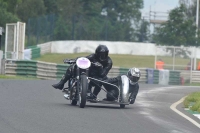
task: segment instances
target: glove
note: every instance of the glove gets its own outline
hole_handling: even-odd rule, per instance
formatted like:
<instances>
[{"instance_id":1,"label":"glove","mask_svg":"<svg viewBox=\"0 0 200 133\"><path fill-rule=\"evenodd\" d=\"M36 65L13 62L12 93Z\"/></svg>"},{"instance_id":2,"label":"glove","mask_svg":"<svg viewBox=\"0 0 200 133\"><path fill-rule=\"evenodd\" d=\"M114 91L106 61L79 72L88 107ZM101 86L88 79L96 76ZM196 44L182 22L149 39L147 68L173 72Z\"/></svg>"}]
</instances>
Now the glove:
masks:
<instances>
[{"instance_id":1,"label":"glove","mask_svg":"<svg viewBox=\"0 0 200 133\"><path fill-rule=\"evenodd\" d=\"M69 59L64 59L63 61L64 63L68 63Z\"/></svg>"},{"instance_id":2,"label":"glove","mask_svg":"<svg viewBox=\"0 0 200 133\"><path fill-rule=\"evenodd\" d=\"M98 62L95 62L92 64L96 67L102 67L103 68L102 64Z\"/></svg>"}]
</instances>

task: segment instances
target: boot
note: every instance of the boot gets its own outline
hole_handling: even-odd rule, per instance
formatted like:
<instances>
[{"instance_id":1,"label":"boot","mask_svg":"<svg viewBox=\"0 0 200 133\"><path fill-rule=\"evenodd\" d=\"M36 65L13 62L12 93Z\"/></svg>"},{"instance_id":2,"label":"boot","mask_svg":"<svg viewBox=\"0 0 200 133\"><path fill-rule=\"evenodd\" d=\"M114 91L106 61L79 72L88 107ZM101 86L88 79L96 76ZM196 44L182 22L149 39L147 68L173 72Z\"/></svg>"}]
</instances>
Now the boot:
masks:
<instances>
[{"instance_id":1,"label":"boot","mask_svg":"<svg viewBox=\"0 0 200 133\"><path fill-rule=\"evenodd\" d=\"M135 100L135 98L130 98L130 104L134 104Z\"/></svg>"},{"instance_id":2,"label":"boot","mask_svg":"<svg viewBox=\"0 0 200 133\"><path fill-rule=\"evenodd\" d=\"M97 99L97 96L101 90L101 88L99 86L95 86L94 91L93 89L93 94Z\"/></svg>"},{"instance_id":3,"label":"boot","mask_svg":"<svg viewBox=\"0 0 200 133\"><path fill-rule=\"evenodd\" d=\"M88 100L96 100L96 96L92 94L89 94L87 97Z\"/></svg>"},{"instance_id":4,"label":"boot","mask_svg":"<svg viewBox=\"0 0 200 133\"><path fill-rule=\"evenodd\" d=\"M51 85L56 89L58 89L62 90L64 86L64 85L67 81L68 79L69 81L70 75L65 74L64 76L63 74L63 76L59 83Z\"/></svg>"},{"instance_id":5,"label":"boot","mask_svg":"<svg viewBox=\"0 0 200 133\"><path fill-rule=\"evenodd\" d=\"M129 102L130 104L134 104L136 97L134 94L135 93L131 93L129 97Z\"/></svg>"},{"instance_id":6,"label":"boot","mask_svg":"<svg viewBox=\"0 0 200 133\"><path fill-rule=\"evenodd\" d=\"M95 86L94 91L93 89L93 93L92 93L86 97L88 98L86 99L95 100L97 99L97 96L100 91L101 90L99 86Z\"/></svg>"}]
</instances>

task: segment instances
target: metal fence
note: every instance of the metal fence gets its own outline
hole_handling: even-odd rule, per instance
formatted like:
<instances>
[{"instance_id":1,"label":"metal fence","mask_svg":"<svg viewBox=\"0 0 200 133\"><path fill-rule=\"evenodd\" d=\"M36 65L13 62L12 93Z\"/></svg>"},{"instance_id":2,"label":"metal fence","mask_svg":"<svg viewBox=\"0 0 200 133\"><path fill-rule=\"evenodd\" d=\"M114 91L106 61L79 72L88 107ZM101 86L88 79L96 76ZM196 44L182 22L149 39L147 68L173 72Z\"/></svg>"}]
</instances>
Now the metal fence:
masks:
<instances>
[{"instance_id":1,"label":"metal fence","mask_svg":"<svg viewBox=\"0 0 200 133\"><path fill-rule=\"evenodd\" d=\"M199 59L197 59L197 53L198 55L197 48L195 47L183 47L165 46L158 46L156 47L155 64L155 69L157 68L156 64L158 60L162 60L164 62L164 66L163 69L180 71L183 78L188 82L188 79L190 83L193 82L192 75L193 75L192 71L197 70Z\"/></svg>"},{"instance_id":2,"label":"metal fence","mask_svg":"<svg viewBox=\"0 0 200 133\"><path fill-rule=\"evenodd\" d=\"M4 64L5 69L4 73L7 75L13 75L25 77L30 78L49 79L61 79L62 76L66 71L69 65L63 64L48 63L39 61L18 60L17 60L7 60L3 62ZM158 70L153 69L141 68L140 67L141 73L141 77L139 81L139 83L156 84L173 85L177 85L182 84L181 81L182 75L183 77L185 71L181 72L181 71ZM128 72L128 68L113 67L108 74L108 77L114 77L125 74ZM192 77L192 81L195 82L200 82L200 80L198 80L198 76L200 76L200 72L196 73L197 72L194 72ZM186 79L184 78L184 80L188 80Z\"/></svg>"},{"instance_id":3,"label":"metal fence","mask_svg":"<svg viewBox=\"0 0 200 133\"><path fill-rule=\"evenodd\" d=\"M27 42L26 43L26 47L31 46L33 46L42 43L50 41L52 41L54 37L54 33L56 20L57 19L56 15L52 14L53 15L48 15L35 18L31 18L28 20L26 34L26 38Z\"/></svg>"},{"instance_id":4,"label":"metal fence","mask_svg":"<svg viewBox=\"0 0 200 133\"><path fill-rule=\"evenodd\" d=\"M156 47L155 64L155 69L156 67L156 63L160 58L164 63L164 69L173 70L189 70L187 71L195 70L196 68L196 63L195 59L196 55L195 51L195 47L183 47L165 46L158 46Z\"/></svg>"},{"instance_id":5,"label":"metal fence","mask_svg":"<svg viewBox=\"0 0 200 133\"><path fill-rule=\"evenodd\" d=\"M66 16L65 18L58 16L54 14L50 14L52 15L48 15L35 18L31 18L28 20L26 34L26 47L39 44L46 42L57 40L92 40L121 41L133 41L133 30L131 26L130 22L123 21L125 22L118 21L108 17L109 16L100 16L96 18L92 17L76 16L77 15L70 16Z\"/></svg>"}]
</instances>

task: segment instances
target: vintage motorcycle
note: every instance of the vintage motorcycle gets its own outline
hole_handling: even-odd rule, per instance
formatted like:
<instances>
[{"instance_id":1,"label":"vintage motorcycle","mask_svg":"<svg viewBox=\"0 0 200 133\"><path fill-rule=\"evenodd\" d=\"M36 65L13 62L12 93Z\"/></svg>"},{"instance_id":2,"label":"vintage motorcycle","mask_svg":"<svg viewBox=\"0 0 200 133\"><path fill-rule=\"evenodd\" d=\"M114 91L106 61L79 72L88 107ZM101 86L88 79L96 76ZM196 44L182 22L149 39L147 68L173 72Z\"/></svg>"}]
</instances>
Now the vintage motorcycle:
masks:
<instances>
[{"instance_id":1,"label":"vintage motorcycle","mask_svg":"<svg viewBox=\"0 0 200 133\"><path fill-rule=\"evenodd\" d=\"M77 105L77 102L80 108L84 108L86 104L87 101L91 103L113 104L117 104L120 105L121 109L125 107L125 105L129 105L129 82L128 77L124 75L122 77L121 75L122 83L121 82L120 86L117 86L95 78L93 77L89 77L89 72L90 74L89 68L93 65L97 66L97 67L101 66L101 64L97 62L90 62L90 60L84 57L80 57L76 59L65 59L64 62L65 63L72 65L73 65L74 69L72 77L69 79L68 83L68 87L63 89L64 97L68 100L70 100L71 105ZM118 90L119 94L115 97L113 96L114 99L116 99L112 101L100 100L99 99L93 100L87 98L88 94L88 93L93 94L88 90L90 90L88 87L89 82L100 83L110 85L114 87ZM109 93L105 88L101 87L101 89L105 91L108 95Z\"/></svg>"}]
</instances>

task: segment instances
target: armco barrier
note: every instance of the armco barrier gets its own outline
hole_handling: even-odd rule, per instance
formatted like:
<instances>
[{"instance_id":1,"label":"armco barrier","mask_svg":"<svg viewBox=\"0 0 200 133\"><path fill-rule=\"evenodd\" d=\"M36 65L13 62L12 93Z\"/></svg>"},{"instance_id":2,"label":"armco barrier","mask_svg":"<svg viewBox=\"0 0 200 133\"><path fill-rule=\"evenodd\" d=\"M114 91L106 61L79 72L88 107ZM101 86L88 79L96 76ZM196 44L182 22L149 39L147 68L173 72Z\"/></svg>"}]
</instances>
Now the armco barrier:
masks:
<instances>
[{"instance_id":1,"label":"armco barrier","mask_svg":"<svg viewBox=\"0 0 200 133\"><path fill-rule=\"evenodd\" d=\"M10 75L16 75L30 77L36 77L42 79L61 79L64 73L65 75L66 70L69 66L70 65L62 64L49 63L38 61L22 60L18 61L12 60L7 60L5 64L5 74ZM161 71L152 69L140 68L141 73L141 77L139 81L140 83L157 84L179 85L180 83L181 72L179 71L173 71L163 70ZM128 72L128 68L113 67L110 71L108 75L108 77L115 77L119 75L125 74ZM194 73L193 71L193 78L192 80L196 82L200 82L199 79L200 73L199 71L195 71Z\"/></svg>"},{"instance_id":2,"label":"armco barrier","mask_svg":"<svg viewBox=\"0 0 200 133\"><path fill-rule=\"evenodd\" d=\"M41 50L40 47L35 47L37 48L32 48L31 58L32 57L31 59L37 58L41 56L40 52L41 54Z\"/></svg>"},{"instance_id":3,"label":"armco barrier","mask_svg":"<svg viewBox=\"0 0 200 133\"><path fill-rule=\"evenodd\" d=\"M163 85L168 85L169 83L169 70L163 69L165 70L159 70L159 80L158 84Z\"/></svg>"},{"instance_id":4,"label":"armco barrier","mask_svg":"<svg viewBox=\"0 0 200 133\"><path fill-rule=\"evenodd\" d=\"M65 72L69 65L61 65L66 68L64 69L66 70L62 69L57 69L60 68L60 65L58 65L54 63L49 63L37 61L21 60L22 61L7 60L5 66L5 74L10 75L16 75L30 77L36 77L42 79L60 79ZM63 73L59 75L58 73L60 72L63 71Z\"/></svg>"},{"instance_id":5,"label":"armco barrier","mask_svg":"<svg viewBox=\"0 0 200 133\"><path fill-rule=\"evenodd\" d=\"M180 71L176 71L162 70L150 69L146 69L147 73L147 84L155 84L170 85L177 85L181 84L181 77L180 73L181 73Z\"/></svg>"},{"instance_id":6,"label":"armco barrier","mask_svg":"<svg viewBox=\"0 0 200 133\"><path fill-rule=\"evenodd\" d=\"M56 67L57 70L56 75L59 79L60 78L64 75L62 74L65 74L68 67L69 66L58 64Z\"/></svg>"},{"instance_id":7,"label":"armco barrier","mask_svg":"<svg viewBox=\"0 0 200 133\"><path fill-rule=\"evenodd\" d=\"M38 48L39 46L40 50L40 55L46 54L47 53L51 53L51 46L52 42L48 42L46 43L37 45Z\"/></svg>"},{"instance_id":8,"label":"armco barrier","mask_svg":"<svg viewBox=\"0 0 200 133\"><path fill-rule=\"evenodd\" d=\"M24 59L28 59L29 60L40 57L42 55L46 53L51 53L51 42L47 42L49 43L40 44L35 46L30 46L26 49L24 51Z\"/></svg>"},{"instance_id":9,"label":"armco barrier","mask_svg":"<svg viewBox=\"0 0 200 133\"><path fill-rule=\"evenodd\" d=\"M66 70L69 66L70 65L61 64L49 63L38 61L22 60L18 61L12 60L7 60L5 64L5 69L6 67L5 74L10 75L16 75L30 77L36 77L42 79L61 79L64 73L65 75ZM110 71L108 75L108 77L115 77L122 74L126 74L128 71L129 70L125 68L113 67ZM142 83L140 82L146 83L146 69L142 68L141 70L140 68L141 73L141 77L139 82Z\"/></svg>"},{"instance_id":10,"label":"armco barrier","mask_svg":"<svg viewBox=\"0 0 200 133\"><path fill-rule=\"evenodd\" d=\"M28 59L29 60L40 57L41 55L41 48L37 46L33 46L29 47L28 49L26 49L24 53L26 53L24 55L24 59Z\"/></svg>"},{"instance_id":11,"label":"armco barrier","mask_svg":"<svg viewBox=\"0 0 200 133\"><path fill-rule=\"evenodd\" d=\"M147 74L147 82L145 83L149 84L153 84L154 80L154 69L148 68L147 70L146 68Z\"/></svg>"},{"instance_id":12,"label":"armco barrier","mask_svg":"<svg viewBox=\"0 0 200 133\"><path fill-rule=\"evenodd\" d=\"M180 72L178 71L170 71L169 76L169 85L179 85L181 82L180 76Z\"/></svg>"},{"instance_id":13,"label":"armco barrier","mask_svg":"<svg viewBox=\"0 0 200 133\"><path fill-rule=\"evenodd\" d=\"M193 71L192 74L192 82L195 83L200 83L200 71Z\"/></svg>"},{"instance_id":14,"label":"armco barrier","mask_svg":"<svg viewBox=\"0 0 200 133\"><path fill-rule=\"evenodd\" d=\"M153 80L154 85L155 84L159 84L159 70L154 70L153 75L154 75Z\"/></svg>"}]
</instances>

